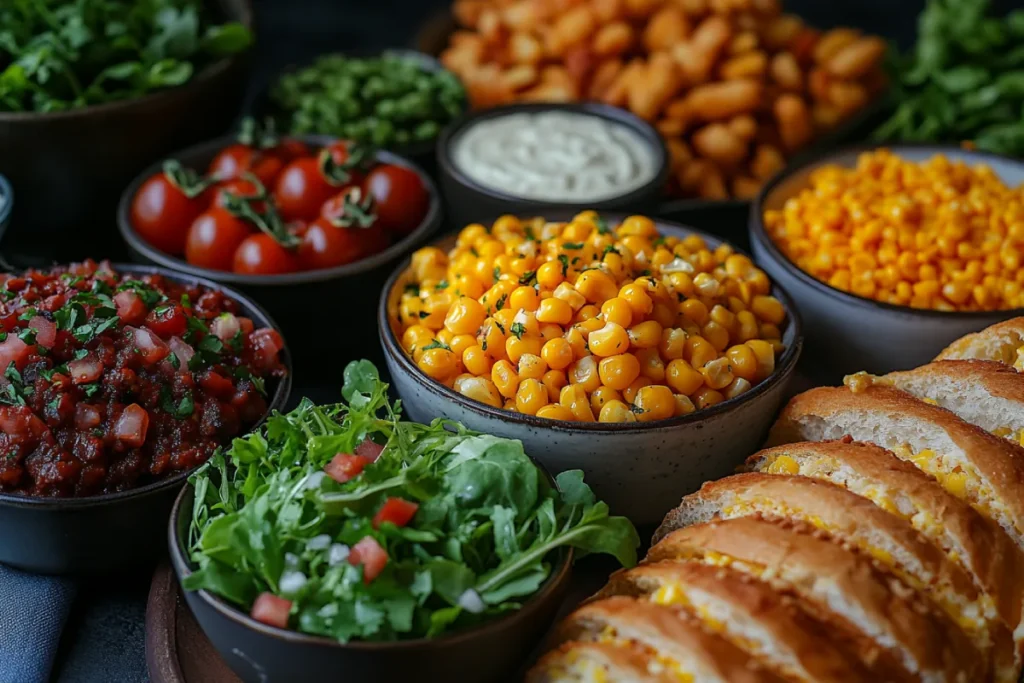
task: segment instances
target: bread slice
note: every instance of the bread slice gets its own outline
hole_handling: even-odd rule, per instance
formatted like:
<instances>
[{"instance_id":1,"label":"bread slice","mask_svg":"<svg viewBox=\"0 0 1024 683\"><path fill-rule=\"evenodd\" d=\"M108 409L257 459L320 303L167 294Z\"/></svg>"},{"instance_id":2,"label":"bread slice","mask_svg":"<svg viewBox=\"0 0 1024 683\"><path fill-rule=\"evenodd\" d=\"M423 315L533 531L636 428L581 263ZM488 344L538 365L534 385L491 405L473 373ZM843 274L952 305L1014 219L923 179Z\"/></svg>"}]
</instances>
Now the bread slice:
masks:
<instances>
[{"instance_id":1,"label":"bread slice","mask_svg":"<svg viewBox=\"0 0 1024 683\"><path fill-rule=\"evenodd\" d=\"M931 363L909 371L897 372L878 377L862 373L848 376L844 383L855 392L868 386L891 386L910 394L926 402L949 410L964 420L998 436L1006 437L1018 445L1024 445L1024 375L1001 363L979 360L945 360Z\"/></svg>"},{"instance_id":2,"label":"bread slice","mask_svg":"<svg viewBox=\"0 0 1024 683\"><path fill-rule=\"evenodd\" d=\"M936 360L969 359L987 360L1000 362L1024 371L1024 317L1017 317L991 326L977 333L967 335L952 343L937 356Z\"/></svg>"},{"instance_id":3,"label":"bread slice","mask_svg":"<svg viewBox=\"0 0 1024 683\"><path fill-rule=\"evenodd\" d=\"M812 389L793 398L772 428L768 445L807 441L835 440L847 436L884 447L936 478L945 488L1003 527L1020 547L1024 547L1024 450L961 419L946 409L928 404L892 387L872 386L855 392L846 387Z\"/></svg>"},{"instance_id":4,"label":"bread slice","mask_svg":"<svg viewBox=\"0 0 1024 683\"><path fill-rule=\"evenodd\" d=\"M1024 625L1022 621L1022 603L1024 599L1024 554L1003 529L945 490L932 478L878 446L856 442L826 441L796 443L763 450L750 457L745 466L747 470L784 475L800 475L829 481L871 500L881 508L904 519L967 571L992 607L985 610L985 621L991 623L997 619L1002 628L991 626L994 643L1012 634L1019 653L1024 651Z\"/></svg>"},{"instance_id":5,"label":"bread slice","mask_svg":"<svg viewBox=\"0 0 1024 683\"><path fill-rule=\"evenodd\" d=\"M802 600L801 605L814 606L814 615L822 621L864 634L925 683L942 683L962 678L979 669L991 648L986 631L985 643L975 643L942 611L862 554L844 547L809 524L789 521L774 522L753 516L694 525L672 532L651 549L646 561L678 559L696 560L749 573ZM1016 681L1016 672L1011 651L1007 669L997 680Z\"/></svg>"},{"instance_id":6,"label":"bread slice","mask_svg":"<svg viewBox=\"0 0 1024 683\"><path fill-rule=\"evenodd\" d=\"M526 683L679 683L680 677L669 671L651 654L639 647L608 642L567 642L557 649L544 655L526 676Z\"/></svg>"},{"instance_id":7,"label":"bread slice","mask_svg":"<svg viewBox=\"0 0 1024 683\"><path fill-rule=\"evenodd\" d=\"M748 653L705 628L696 617L681 608L629 597L617 596L588 603L571 614L557 629L553 642L587 641L608 642L640 647L652 655L667 668L693 680L711 683L783 683L783 679L760 664Z\"/></svg>"},{"instance_id":8,"label":"bread slice","mask_svg":"<svg viewBox=\"0 0 1024 683\"><path fill-rule=\"evenodd\" d=\"M924 591L956 621L965 620L980 622L986 618L986 604L969 575L904 520L886 512L867 499L831 483L800 476L777 476L759 473L744 473L705 484L699 491L684 498L680 506L669 512L653 538L655 544L676 529L714 520L758 515L775 520L793 519L809 523L840 541L859 549L874 558L913 588Z\"/></svg>"},{"instance_id":9,"label":"bread slice","mask_svg":"<svg viewBox=\"0 0 1024 683\"><path fill-rule=\"evenodd\" d=\"M644 564L612 575L608 585L599 595L621 595L644 596L657 604L681 606L697 616L710 629L757 658L788 680L812 683L832 683L879 680L878 675L833 637L835 632L802 611L792 599L780 594L768 585L731 569L686 561L664 561Z\"/></svg>"}]
</instances>

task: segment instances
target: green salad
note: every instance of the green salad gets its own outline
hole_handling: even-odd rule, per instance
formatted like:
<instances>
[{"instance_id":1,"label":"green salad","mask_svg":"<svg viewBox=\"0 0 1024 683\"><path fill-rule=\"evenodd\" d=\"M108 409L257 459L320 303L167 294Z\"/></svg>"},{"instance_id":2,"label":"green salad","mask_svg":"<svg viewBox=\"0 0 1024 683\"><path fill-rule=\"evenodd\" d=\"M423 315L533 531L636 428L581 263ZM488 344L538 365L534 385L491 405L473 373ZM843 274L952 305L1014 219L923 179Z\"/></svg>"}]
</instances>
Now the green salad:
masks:
<instances>
[{"instance_id":1,"label":"green salad","mask_svg":"<svg viewBox=\"0 0 1024 683\"><path fill-rule=\"evenodd\" d=\"M333 54L320 57L312 65L282 76L270 90L270 99L281 118L282 128L292 134L327 134L386 148L397 148L435 139L443 127L467 109L467 95L460 81L450 71L427 69L421 60L398 54L386 54L380 57L356 58Z\"/></svg>"},{"instance_id":2,"label":"green salad","mask_svg":"<svg viewBox=\"0 0 1024 683\"><path fill-rule=\"evenodd\" d=\"M877 131L876 137L885 141L973 142L978 149L1013 156L1024 156L1024 10L1019 9L1002 16L993 13L989 0L929 0L920 18L917 44L908 55L894 60L891 71L897 108L890 119Z\"/></svg>"},{"instance_id":3,"label":"green salad","mask_svg":"<svg viewBox=\"0 0 1024 683\"><path fill-rule=\"evenodd\" d=\"M458 423L439 419L428 425L400 421L400 402L392 404L373 364L359 360L345 368L344 403L319 407L306 399L290 414L275 413L260 431L236 440L226 453L218 453L190 479L196 495L187 545L196 570L182 581L187 590L205 589L247 610L260 622L344 641L357 639L377 641L434 637L471 626L518 608L539 590L570 546L578 557L590 553L609 553L625 566L635 565L639 537L628 519L610 516L607 505L597 500L578 470L559 474L556 490L516 441L471 432Z\"/></svg>"},{"instance_id":4,"label":"green salad","mask_svg":"<svg viewBox=\"0 0 1024 683\"><path fill-rule=\"evenodd\" d=\"M238 22L216 23L204 8L212 4L199 0L0 0L0 111L53 112L136 97L188 82L199 68L215 59L242 51L253 41L250 31Z\"/></svg>"}]
</instances>

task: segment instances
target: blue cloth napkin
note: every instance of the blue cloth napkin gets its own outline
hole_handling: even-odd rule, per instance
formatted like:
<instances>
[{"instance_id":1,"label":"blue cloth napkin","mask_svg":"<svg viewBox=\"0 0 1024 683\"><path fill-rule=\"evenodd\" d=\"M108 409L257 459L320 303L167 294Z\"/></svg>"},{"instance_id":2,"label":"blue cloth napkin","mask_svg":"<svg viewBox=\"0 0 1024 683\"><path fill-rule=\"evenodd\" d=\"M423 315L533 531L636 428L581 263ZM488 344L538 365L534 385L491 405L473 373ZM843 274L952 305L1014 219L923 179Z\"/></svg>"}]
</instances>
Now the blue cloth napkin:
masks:
<instances>
[{"instance_id":1,"label":"blue cloth napkin","mask_svg":"<svg viewBox=\"0 0 1024 683\"><path fill-rule=\"evenodd\" d=\"M46 683L49 679L63 628L77 591L76 583L68 578L34 575L0 565L0 683Z\"/></svg>"}]
</instances>

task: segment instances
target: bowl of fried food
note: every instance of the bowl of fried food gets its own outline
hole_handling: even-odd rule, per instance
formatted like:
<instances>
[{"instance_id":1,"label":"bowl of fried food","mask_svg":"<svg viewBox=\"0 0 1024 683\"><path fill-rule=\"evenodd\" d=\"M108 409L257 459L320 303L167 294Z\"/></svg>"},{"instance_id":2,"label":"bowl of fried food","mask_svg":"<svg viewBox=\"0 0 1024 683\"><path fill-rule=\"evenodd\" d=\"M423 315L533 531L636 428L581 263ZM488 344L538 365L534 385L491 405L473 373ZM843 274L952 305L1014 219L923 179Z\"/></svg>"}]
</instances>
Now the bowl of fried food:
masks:
<instances>
[{"instance_id":1,"label":"bowl of fried food","mask_svg":"<svg viewBox=\"0 0 1024 683\"><path fill-rule=\"evenodd\" d=\"M672 158L669 210L695 208L708 202L745 201L754 196L762 184L797 154L819 145L832 144L871 126L880 113L886 81L881 64L887 49L885 41L845 27L819 32L794 15L784 14L778 0L740 0L733 2L604 2L597 0L564 4L505 0L458 0L452 7L448 33L437 23L421 37L418 49L440 55L441 62L464 82L473 108L481 109L516 102L597 101L626 109L655 126L664 137Z\"/></svg>"}]
</instances>

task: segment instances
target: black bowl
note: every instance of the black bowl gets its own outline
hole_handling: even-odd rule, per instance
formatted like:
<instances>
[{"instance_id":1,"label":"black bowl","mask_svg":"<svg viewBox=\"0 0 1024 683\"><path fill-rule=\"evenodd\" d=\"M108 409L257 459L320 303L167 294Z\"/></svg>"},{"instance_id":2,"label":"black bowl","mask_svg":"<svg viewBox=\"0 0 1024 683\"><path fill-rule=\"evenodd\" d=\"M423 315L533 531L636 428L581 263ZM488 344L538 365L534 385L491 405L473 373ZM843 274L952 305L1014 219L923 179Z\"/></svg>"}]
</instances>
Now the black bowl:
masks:
<instances>
[{"instance_id":1,"label":"black bowl","mask_svg":"<svg viewBox=\"0 0 1024 683\"><path fill-rule=\"evenodd\" d=\"M9 225L14 205L14 199L13 190L10 183L5 176L0 175L0 239L2 239L4 233Z\"/></svg>"},{"instance_id":2,"label":"black bowl","mask_svg":"<svg viewBox=\"0 0 1024 683\"><path fill-rule=\"evenodd\" d=\"M106 574L138 567L153 561L164 551L163 530L174 501L190 472L182 472L162 480L123 492L78 498L43 498L0 493L0 563L28 571L47 574ZM142 275L156 273L175 281L219 289L239 304L242 312L259 327L279 328L259 305L237 292L205 278L185 275L151 267L115 264L116 272ZM269 402L267 415L274 410L283 410L288 399L292 382L291 352L286 347L282 358L288 374L278 382Z\"/></svg>"},{"instance_id":3,"label":"black bowl","mask_svg":"<svg viewBox=\"0 0 1024 683\"><path fill-rule=\"evenodd\" d=\"M134 259L140 262L154 264L195 277L206 278L235 287L259 301L292 337L291 350L301 376L314 376L335 373L340 384L340 372L352 357L381 358L372 324L377 297L394 263L428 240L441 224L442 208L437 189L428 175L417 165L391 152L379 151L376 157L383 162L407 166L417 172L431 196L430 208L419 227L409 235L382 252L353 263L329 269L273 276L244 275L197 267L157 249L141 238L130 225L131 200L147 177L162 170L162 162L155 163L140 174L123 192L117 214L118 228ZM188 148L170 156L188 167L205 170L219 150L234 141L232 137L223 137ZM311 135L296 137L312 147L321 147L337 139L329 136ZM365 331L353 326L353 321L368 321Z\"/></svg>"},{"instance_id":4,"label":"black bowl","mask_svg":"<svg viewBox=\"0 0 1024 683\"><path fill-rule=\"evenodd\" d=\"M62 112L46 113L0 113L0 172L7 175L18 194L18 204L9 240L28 252L34 248L64 260L76 259L120 247L116 234L107 227L121 189L145 165L171 151L223 132L235 118L242 104L247 78L247 55L239 54L213 63L182 86L137 98ZM252 26L252 12L249 0L215 0L221 16Z\"/></svg>"},{"instance_id":5,"label":"black bowl","mask_svg":"<svg viewBox=\"0 0 1024 683\"><path fill-rule=\"evenodd\" d=\"M270 117L274 119L282 133L287 133L286 115L272 98L271 91L282 76L299 70L309 65L298 66L292 65L280 71L258 92L251 105L250 109L253 115L259 118ZM387 56L394 56L416 62L423 70L432 73L447 70L439 60L427 54L413 50L401 48L390 48L385 50L365 49L346 50L335 53L354 58L371 58ZM432 175L436 169L435 148L437 139L401 146L387 147L389 151L414 161Z\"/></svg>"},{"instance_id":6,"label":"black bowl","mask_svg":"<svg viewBox=\"0 0 1024 683\"><path fill-rule=\"evenodd\" d=\"M517 610L473 629L433 639L386 642L351 642L344 645L332 639L276 628L257 622L233 605L207 591L182 591L200 626L229 667L246 683L335 683L341 679L367 683L391 683L416 680L486 683L510 679L519 671L552 624L569 588L573 553L571 549L562 551L546 583ZM186 487L175 502L168 531L171 563L180 582L192 572L186 545L194 497L193 488Z\"/></svg>"},{"instance_id":7,"label":"black bowl","mask_svg":"<svg viewBox=\"0 0 1024 683\"><path fill-rule=\"evenodd\" d=\"M638 212L653 216L653 210L661 197L669 174L669 156L666 146L658 132L645 121L624 110L598 103L555 104L535 103L519 103L471 113L459 119L443 130L438 140L436 152L442 190L450 211L450 216L459 227L475 222L487 223L504 214L523 215L546 215L575 209L579 211L590 209L606 212ZM657 171L649 182L631 192L599 201L569 202L554 202L528 199L480 185L458 169L452 158L452 146L458 139L462 131L481 121L521 113L538 113L557 111L595 116L629 128L641 136L654 152Z\"/></svg>"}]
</instances>

